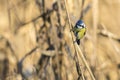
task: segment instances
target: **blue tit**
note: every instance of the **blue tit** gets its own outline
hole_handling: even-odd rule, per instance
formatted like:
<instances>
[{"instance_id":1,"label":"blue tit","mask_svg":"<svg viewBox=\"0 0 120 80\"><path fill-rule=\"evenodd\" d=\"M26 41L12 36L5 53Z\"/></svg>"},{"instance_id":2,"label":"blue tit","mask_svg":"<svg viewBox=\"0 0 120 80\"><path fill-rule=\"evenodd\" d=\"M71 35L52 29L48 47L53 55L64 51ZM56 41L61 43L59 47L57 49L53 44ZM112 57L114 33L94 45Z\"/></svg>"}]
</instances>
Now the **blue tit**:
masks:
<instances>
[{"instance_id":1,"label":"blue tit","mask_svg":"<svg viewBox=\"0 0 120 80\"><path fill-rule=\"evenodd\" d=\"M86 33L86 27L83 21L81 20L79 20L75 25L72 30L73 30L74 34L76 37L76 41L79 46L80 43L80 39L83 38Z\"/></svg>"}]
</instances>

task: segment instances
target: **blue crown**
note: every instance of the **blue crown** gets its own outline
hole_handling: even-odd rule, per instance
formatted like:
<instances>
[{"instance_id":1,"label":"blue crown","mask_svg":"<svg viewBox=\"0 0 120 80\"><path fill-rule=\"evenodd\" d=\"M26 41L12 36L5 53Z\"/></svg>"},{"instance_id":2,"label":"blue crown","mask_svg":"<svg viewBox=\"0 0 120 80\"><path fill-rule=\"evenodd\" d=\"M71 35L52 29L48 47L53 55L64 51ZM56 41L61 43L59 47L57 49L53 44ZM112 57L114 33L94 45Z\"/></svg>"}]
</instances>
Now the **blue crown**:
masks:
<instances>
[{"instance_id":1,"label":"blue crown","mask_svg":"<svg viewBox=\"0 0 120 80\"><path fill-rule=\"evenodd\" d=\"M78 20L76 24L76 26L79 25L80 27L81 24L85 24L84 23L82 20Z\"/></svg>"},{"instance_id":2,"label":"blue crown","mask_svg":"<svg viewBox=\"0 0 120 80\"><path fill-rule=\"evenodd\" d=\"M81 26L83 29L85 26L85 25L83 21L81 20L77 21L77 22L75 26L77 28Z\"/></svg>"}]
</instances>

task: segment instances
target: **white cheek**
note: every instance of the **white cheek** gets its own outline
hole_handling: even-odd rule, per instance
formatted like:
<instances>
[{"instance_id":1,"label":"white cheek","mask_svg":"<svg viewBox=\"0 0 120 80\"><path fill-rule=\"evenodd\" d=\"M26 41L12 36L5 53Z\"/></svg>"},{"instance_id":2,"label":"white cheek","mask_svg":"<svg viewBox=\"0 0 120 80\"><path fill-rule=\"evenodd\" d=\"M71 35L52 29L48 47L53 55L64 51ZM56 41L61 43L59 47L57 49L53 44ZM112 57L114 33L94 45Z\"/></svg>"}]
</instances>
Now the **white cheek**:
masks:
<instances>
[{"instance_id":1,"label":"white cheek","mask_svg":"<svg viewBox=\"0 0 120 80\"><path fill-rule=\"evenodd\" d=\"M85 26L87 25L83 24L85 28Z\"/></svg>"},{"instance_id":2,"label":"white cheek","mask_svg":"<svg viewBox=\"0 0 120 80\"><path fill-rule=\"evenodd\" d=\"M77 26L77 28L81 29L82 27L81 26Z\"/></svg>"},{"instance_id":3,"label":"white cheek","mask_svg":"<svg viewBox=\"0 0 120 80\"><path fill-rule=\"evenodd\" d=\"M80 27L77 28L82 29L81 25Z\"/></svg>"},{"instance_id":4,"label":"white cheek","mask_svg":"<svg viewBox=\"0 0 120 80\"><path fill-rule=\"evenodd\" d=\"M82 24L83 26L87 26L83 23Z\"/></svg>"}]
</instances>

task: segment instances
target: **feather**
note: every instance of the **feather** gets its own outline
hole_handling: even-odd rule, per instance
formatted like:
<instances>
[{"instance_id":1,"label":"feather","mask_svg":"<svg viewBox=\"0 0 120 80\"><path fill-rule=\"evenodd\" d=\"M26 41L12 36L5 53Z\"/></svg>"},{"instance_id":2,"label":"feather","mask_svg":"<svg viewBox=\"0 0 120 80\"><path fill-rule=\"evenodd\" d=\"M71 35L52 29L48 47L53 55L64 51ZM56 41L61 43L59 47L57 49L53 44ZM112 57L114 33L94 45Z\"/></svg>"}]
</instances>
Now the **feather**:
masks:
<instances>
[{"instance_id":1,"label":"feather","mask_svg":"<svg viewBox=\"0 0 120 80\"><path fill-rule=\"evenodd\" d=\"M80 39L76 39L77 44L80 45Z\"/></svg>"}]
</instances>

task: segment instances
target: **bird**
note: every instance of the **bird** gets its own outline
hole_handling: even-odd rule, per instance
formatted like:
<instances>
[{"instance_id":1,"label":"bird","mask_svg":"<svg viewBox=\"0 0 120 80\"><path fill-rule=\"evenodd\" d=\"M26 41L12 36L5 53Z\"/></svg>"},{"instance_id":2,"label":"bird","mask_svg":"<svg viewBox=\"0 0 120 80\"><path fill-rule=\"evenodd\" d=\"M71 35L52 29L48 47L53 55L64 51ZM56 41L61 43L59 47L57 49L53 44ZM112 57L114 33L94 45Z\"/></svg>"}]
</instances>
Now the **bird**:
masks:
<instances>
[{"instance_id":1,"label":"bird","mask_svg":"<svg viewBox=\"0 0 120 80\"><path fill-rule=\"evenodd\" d=\"M81 39L85 36L86 32L86 26L84 22L82 21L84 20L78 20L75 25L75 27L74 25L72 30L73 32L76 37L76 41L79 46L80 44L80 39Z\"/></svg>"}]
</instances>

